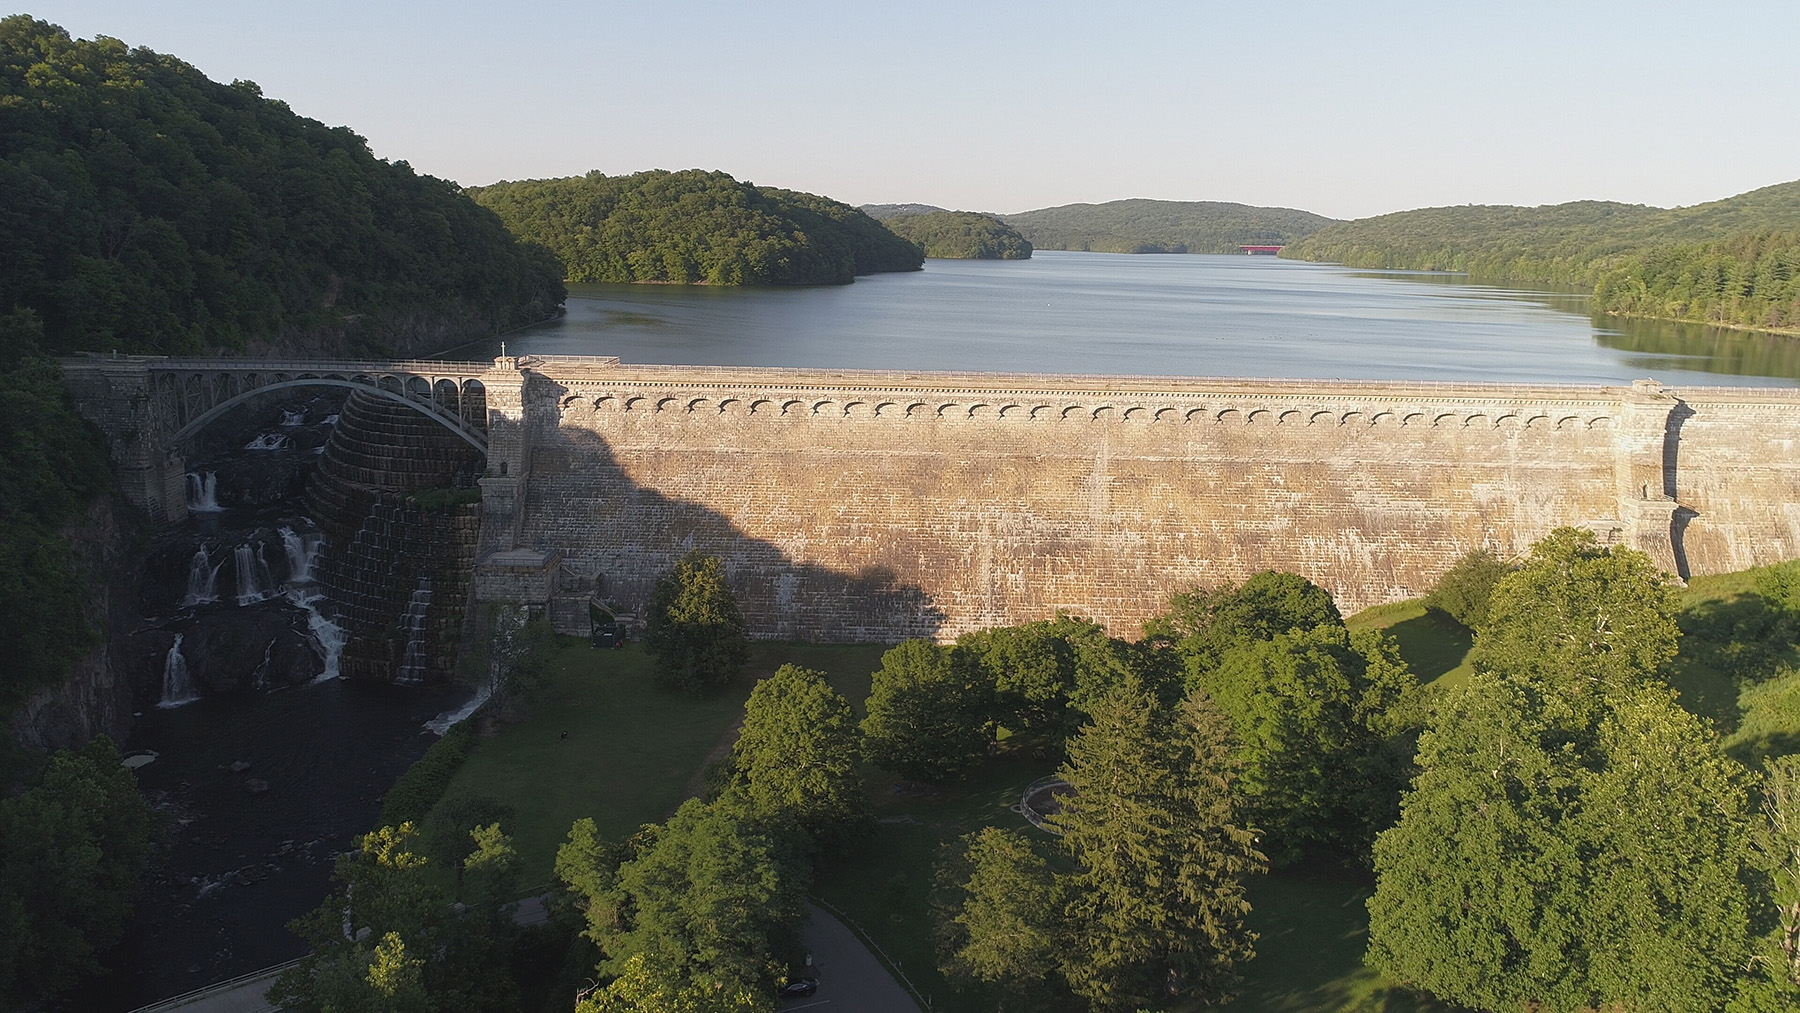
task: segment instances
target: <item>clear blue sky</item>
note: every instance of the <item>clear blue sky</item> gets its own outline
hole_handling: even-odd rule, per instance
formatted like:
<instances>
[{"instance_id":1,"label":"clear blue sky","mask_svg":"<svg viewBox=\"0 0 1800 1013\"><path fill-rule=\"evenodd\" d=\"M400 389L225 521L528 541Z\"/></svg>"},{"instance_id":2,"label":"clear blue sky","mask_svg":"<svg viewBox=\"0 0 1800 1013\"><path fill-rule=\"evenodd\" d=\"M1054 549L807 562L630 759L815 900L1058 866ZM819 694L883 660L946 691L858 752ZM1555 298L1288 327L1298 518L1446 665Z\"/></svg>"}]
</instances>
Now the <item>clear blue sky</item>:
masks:
<instances>
[{"instance_id":1,"label":"clear blue sky","mask_svg":"<svg viewBox=\"0 0 1800 1013\"><path fill-rule=\"evenodd\" d=\"M856 203L909 201L999 211L1139 196L1299 207L1342 218L1465 202L1535 204L1596 197L1665 206L1700 202L1800 176L1800 2L1317 3L1294 0L1166 3L806 2L342 2L338 0L41 0L27 10L84 38L101 33L182 57L218 80L251 79L301 113L364 134L378 154L469 185L508 179L697 166Z\"/></svg>"}]
</instances>

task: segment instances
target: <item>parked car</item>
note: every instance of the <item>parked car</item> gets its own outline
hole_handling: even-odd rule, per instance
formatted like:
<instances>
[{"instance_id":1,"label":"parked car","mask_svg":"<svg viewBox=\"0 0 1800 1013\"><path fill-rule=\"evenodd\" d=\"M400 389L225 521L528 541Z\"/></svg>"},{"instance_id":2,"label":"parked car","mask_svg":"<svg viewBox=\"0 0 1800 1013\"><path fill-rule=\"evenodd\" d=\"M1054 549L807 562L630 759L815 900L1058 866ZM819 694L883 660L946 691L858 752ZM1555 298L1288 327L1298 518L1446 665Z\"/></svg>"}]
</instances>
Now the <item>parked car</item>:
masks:
<instances>
[{"instance_id":1,"label":"parked car","mask_svg":"<svg viewBox=\"0 0 1800 1013\"><path fill-rule=\"evenodd\" d=\"M792 980L783 985L777 992L780 997L787 998L812 996L817 990L817 981L812 979L801 978Z\"/></svg>"}]
</instances>

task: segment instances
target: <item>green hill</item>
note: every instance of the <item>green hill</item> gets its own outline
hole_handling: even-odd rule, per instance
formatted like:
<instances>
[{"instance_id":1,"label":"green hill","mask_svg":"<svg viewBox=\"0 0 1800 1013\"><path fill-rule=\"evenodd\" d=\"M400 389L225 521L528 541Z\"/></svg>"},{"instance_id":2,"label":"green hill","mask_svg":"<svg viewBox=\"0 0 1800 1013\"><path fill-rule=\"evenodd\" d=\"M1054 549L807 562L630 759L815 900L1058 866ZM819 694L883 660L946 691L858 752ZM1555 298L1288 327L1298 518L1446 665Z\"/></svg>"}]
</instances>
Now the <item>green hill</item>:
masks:
<instances>
[{"instance_id":1,"label":"green hill","mask_svg":"<svg viewBox=\"0 0 1800 1013\"><path fill-rule=\"evenodd\" d=\"M1095 204L1074 204L1002 216L1002 220L1016 229L1037 249L1072 250L1117 253L1238 253L1241 245L1286 244L1320 230L1335 220L1304 211L1219 202L1191 202L1134 199Z\"/></svg>"},{"instance_id":2,"label":"green hill","mask_svg":"<svg viewBox=\"0 0 1800 1013\"><path fill-rule=\"evenodd\" d=\"M19 14L0 20L0 313L13 321L0 329L0 359L15 357L32 344L54 353L85 348L151 352L260 348L404 353L426 351L551 315L563 300L559 272L546 252L519 245L494 216L464 197L456 185L374 157L361 136L296 115L285 103L264 98L254 83L219 84L178 59L111 39L77 40L55 26Z\"/></svg>"},{"instance_id":3,"label":"green hill","mask_svg":"<svg viewBox=\"0 0 1800 1013\"><path fill-rule=\"evenodd\" d=\"M926 257L953 259L1021 260L1031 257L1033 245L1007 224L990 215L974 212L935 211L926 213L904 213L886 217L882 222L895 233L919 246Z\"/></svg>"},{"instance_id":4,"label":"green hill","mask_svg":"<svg viewBox=\"0 0 1800 1013\"><path fill-rule=\"evenodd\" d=\"M1283 249L1282 256L1370 268L1461 271L1482 278L1569 284L1593 288L1595 311L1768 330L1800 330L1800 180L1698 205L1672 209L1591 201L1539 207L1471 206L1423 209L1334 224Z\"/></svg>"},{"instance_id":5,"label":"green hill","mask_svg":"<svg viewBox=\"0 0 1800 1013\"><path fill-rule=\"evenodd\" d=\"M739 182L723 172L656 170L613 178L595 171L580 177L499 183L467 192L496 213L517 236L551 249L563 261L569 281L737 285L847 284L860 274L918 270L923 262L919 249L856 208L818 196Z\"/></svg>"}]
</instances>

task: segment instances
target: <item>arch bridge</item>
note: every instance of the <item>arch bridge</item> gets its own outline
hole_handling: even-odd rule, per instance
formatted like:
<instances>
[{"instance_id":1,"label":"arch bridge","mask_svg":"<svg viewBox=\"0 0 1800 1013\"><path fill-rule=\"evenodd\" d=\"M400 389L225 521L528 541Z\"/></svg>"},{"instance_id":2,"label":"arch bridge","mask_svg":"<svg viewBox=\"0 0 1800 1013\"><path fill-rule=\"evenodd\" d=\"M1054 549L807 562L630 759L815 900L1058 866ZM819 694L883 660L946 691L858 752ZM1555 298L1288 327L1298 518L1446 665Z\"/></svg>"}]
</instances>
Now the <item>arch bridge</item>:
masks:
<instances>
[{"instance_id":1,"label":"arch bridge","mask_svg":"<svg viewBox=\"0 0 1800 1013\"><path fill-rule=\"evenodd\" d=\"M185 463L193 438L232 408L258 397L286 389L337 387L353 390L401 404L442 426L482 453L488 452L491 385L517 383L517 369L496 371L500 363L438 360L293 360L130 356L90 354L62 361L65 377L83 414L95 422L108 437L129 499L159 519L177 520L186 515Z\"/></svg>"}]
</instances>

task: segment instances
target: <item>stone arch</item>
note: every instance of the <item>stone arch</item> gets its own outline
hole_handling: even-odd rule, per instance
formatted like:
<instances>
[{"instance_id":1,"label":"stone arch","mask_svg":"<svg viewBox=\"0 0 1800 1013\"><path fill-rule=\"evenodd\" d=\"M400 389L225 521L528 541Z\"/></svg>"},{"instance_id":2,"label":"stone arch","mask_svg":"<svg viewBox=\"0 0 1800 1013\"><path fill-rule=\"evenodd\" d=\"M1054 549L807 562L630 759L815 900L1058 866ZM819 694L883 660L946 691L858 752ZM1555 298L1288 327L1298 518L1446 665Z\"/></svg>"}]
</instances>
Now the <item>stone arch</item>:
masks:
<instances>
[{"instance_id":1,"label":"stone arch","mask_svg":"<svg viewBox=\"0 0 1800 1013\"><path fill-rule=\"evenodd\" d=\"M485 454L487 450L485 436L463 420L441 411L429 400L422 401L384 387L325 378L299 378L273 382L240 393L185 421L166 441L167 446L173 447L189 439L205 426L229 410L255 397L278 390L305 387L341 387L383 398L408 407L450 430L477 450Z\"/></svg>"},{"instance_id":2,"label":"stone arch","mask_svg":"<svg viewBox=\"0 0 1800 1013\"><path fill-rule=\"evenodd\" d=\"M460 416L460 394L456 381L447 378L437 380L433 386L433 398L440 408L448 413Z\"/></svg>"}]
</instances>

